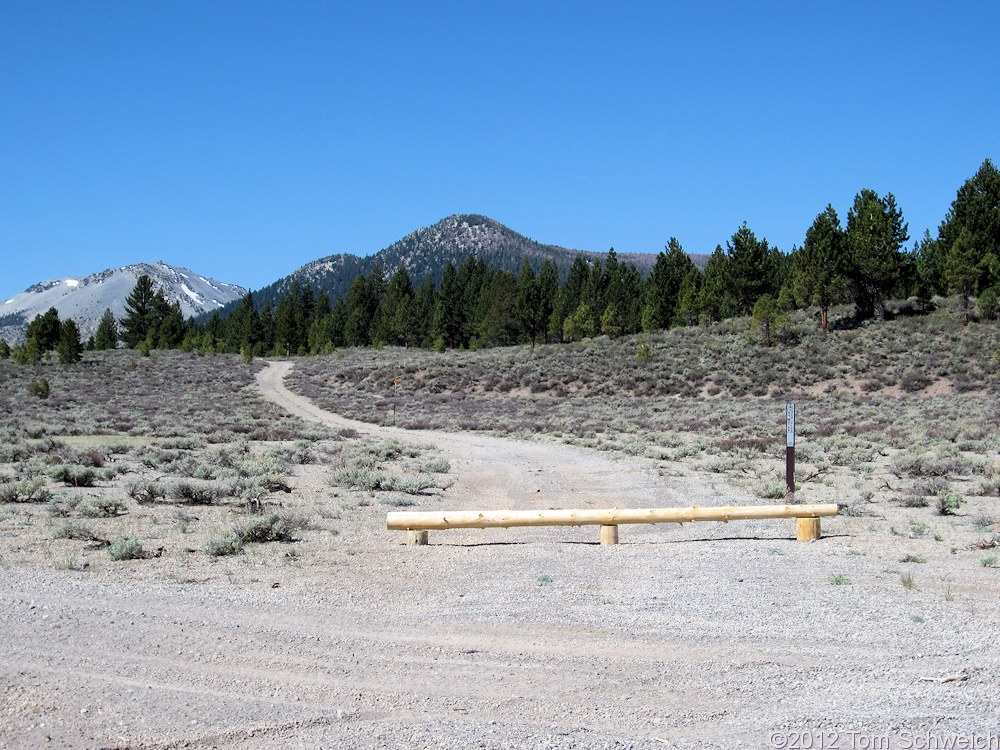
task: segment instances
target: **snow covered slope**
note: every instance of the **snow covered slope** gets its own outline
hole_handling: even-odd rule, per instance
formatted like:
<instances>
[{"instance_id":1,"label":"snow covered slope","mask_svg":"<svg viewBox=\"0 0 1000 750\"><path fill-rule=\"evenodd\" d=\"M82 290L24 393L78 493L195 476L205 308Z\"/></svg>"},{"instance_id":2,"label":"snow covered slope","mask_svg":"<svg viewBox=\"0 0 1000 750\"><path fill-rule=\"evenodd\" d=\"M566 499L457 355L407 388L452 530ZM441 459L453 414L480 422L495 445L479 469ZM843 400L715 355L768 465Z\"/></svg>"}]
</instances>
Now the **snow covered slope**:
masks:
<instances>
[{"instance_id":1,"label":"snow covered slope","mask_svg":"<svg viewBox=\"0 0 1000 750\"><path fill-rule=\"evenodd\" d=\"M83 277L66 277L51 279L34 285L10 299L0 301L0 336L11 343L23 340L24 327L35 317L53 307L59 312L60 319L73 318L80 328L84 339L94 332L105 309L110 309L117 318L123 317L125 301L141 275L149 275L155 289L162 289L170 302L178 301L185 317L194 316L220 308L228 302L238 299L247 293L242 287L204 277L188 269L172 266L157 260L154 264L138 264L110 269Z\"/></svg>"}]
</instances>

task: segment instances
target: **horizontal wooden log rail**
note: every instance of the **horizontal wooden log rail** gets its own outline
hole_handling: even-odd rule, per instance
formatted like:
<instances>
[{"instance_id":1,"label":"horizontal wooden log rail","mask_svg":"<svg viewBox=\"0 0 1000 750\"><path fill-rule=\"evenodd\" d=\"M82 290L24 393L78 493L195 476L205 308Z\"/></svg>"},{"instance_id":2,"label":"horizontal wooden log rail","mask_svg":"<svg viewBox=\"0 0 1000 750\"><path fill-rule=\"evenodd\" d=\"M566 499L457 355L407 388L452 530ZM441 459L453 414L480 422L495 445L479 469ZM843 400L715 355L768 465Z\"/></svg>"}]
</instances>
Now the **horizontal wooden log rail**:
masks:
<instances>
[{"instance_id":1,"label":"horizontal wooden log rail","mask_svg":"<svg viewBox=\"0 0 1000 750\"><path fill-rule=\"evenodd\" d=\"M387 514L386 525L389 530L408 531L408 544L427 544L427 531L461 528L502 528L526 526L566 526L601 525L601 544L618 544L618 525L627 524L683 523L702 521L730 521L787 518L795 518L797 522L797 538L801 541L810 541L820 538L820 517L837 515L837 504L804 504L797 505L696 507L680 508L616 509L492 510L413 512L391 512Z\"/></svg>"}]
</instances>

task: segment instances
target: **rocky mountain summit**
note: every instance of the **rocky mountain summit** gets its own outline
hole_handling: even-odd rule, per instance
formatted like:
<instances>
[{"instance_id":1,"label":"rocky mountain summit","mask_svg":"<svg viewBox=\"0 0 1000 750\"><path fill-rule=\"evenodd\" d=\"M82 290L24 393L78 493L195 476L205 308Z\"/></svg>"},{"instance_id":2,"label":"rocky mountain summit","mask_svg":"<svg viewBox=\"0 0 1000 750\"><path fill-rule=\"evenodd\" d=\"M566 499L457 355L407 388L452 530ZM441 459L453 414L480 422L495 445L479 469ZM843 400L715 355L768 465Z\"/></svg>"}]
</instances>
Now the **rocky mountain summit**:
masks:
<instances>
[{"instance_id":1,"label":"rocky mountain summit","mask_svg":"<svg viewBox=\"0 0 1000 750\"><path fill-rule=\"evenodd\" d=\"M400 267L406 268L415 287L429 278L439 282L448 263L458 266L469 256L474 254L488 266L516 273L526 259L537 270L547 260L553 261L564 276L578 255L590 261L604 258L606 253L577 250L537 242L486 216L471 214L456 214L445 218L431 226L418 229L378 252L366 257L343 254L332 255L308 263L287 276L253 294L258 305L269 301L274 305L294 281L321 290L336 298L346 293L354 279L361 273L367 274L378 264L387 278ZM643 275L648 275L656 259L656 254L638 253L619 253L619 260L634 264Z\"/></svg>"}]
</instances>

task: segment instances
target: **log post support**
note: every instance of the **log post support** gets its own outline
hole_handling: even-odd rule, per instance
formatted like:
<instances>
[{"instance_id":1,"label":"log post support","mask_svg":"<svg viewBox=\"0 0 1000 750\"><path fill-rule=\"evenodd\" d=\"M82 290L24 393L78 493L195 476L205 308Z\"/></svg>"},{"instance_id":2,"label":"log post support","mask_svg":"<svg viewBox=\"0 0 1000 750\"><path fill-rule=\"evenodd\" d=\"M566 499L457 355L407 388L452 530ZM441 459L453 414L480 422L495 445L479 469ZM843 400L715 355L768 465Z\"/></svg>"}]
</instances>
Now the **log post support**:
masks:
<instances>
[{"instance_id":1,"label":"log post support","mask_svg":"<svg viewBox=\"0 0 1000 750\"><path fill-rule=\"evenodd\" d=\"M428 539L429 533L425 530L407 530L407 545L412 546L423 546L428 545Z\"/></svg>"},{"instance_id":2,"label":"log post support","mask_svg":"<svg viewBox=\"0 0 1000 750\"><path fill-rule=\"evenodd\" d=\"M618 545L618 525L600 525L600 541L601 545Z\"/></svg>"},{"instance_id":3,"label":"log post support","mask_svg":"<svg viewBox=\"0 0 1000 750\"><path fill-rule=\"evenodd\" d=\"M800 517L796 519L796 532L797 540L801 542L814 541L821 538L821 520L819 517L811 518L804 518Z\"/></svg>"}]
</instances>

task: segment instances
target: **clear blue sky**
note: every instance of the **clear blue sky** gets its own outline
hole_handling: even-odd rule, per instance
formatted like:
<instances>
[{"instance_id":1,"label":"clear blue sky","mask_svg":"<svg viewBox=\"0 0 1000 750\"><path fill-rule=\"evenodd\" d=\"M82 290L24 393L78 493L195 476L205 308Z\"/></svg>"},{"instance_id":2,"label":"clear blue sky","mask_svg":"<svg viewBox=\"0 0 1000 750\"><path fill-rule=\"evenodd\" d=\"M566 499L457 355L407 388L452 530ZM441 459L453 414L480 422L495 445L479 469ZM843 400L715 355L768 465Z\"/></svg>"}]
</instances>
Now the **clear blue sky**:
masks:
<instances>
[{"instance_id":1,"label":"clear blue sky","mask_svg":"<svg viewBox=\"0 0 1000 750\"><path fill-rule=\"evenodd\" d=\"M1000 163L1000 83L997 78L999 10L994 2L523 2L195 2L3 0L0 14L0 295L10 295L41 279L160 259L255 289L316 258L338 252L369 254L454 212L484 213L539 241L581 249L658 252L672 235L690 252L708 252L731 236L742 221L785 251L801 241L814 216L831 202L844 220L855 193L866 187L895 194L914 238L939 224L958 188L987 157Z\"/></svg>"}]
</instances>

